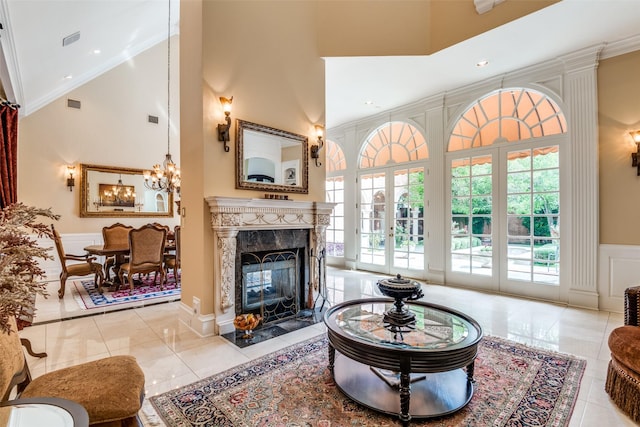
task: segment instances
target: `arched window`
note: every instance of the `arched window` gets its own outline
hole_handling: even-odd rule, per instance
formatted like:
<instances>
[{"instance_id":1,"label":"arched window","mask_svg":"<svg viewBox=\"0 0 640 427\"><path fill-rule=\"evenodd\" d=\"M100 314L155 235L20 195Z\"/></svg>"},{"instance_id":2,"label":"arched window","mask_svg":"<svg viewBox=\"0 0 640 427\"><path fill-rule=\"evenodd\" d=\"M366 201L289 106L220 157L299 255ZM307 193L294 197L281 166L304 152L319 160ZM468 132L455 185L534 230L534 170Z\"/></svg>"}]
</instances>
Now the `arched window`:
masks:
<instances>
[{"instance_id":1,"label":"arched window","mask_svg":"<svg viewBox=\"0 0 640 427\"><path fill-rule=\"evenodd\" d=\"M561 204L561 158L566 141L567 123L559 105L547 95L532 89L512 88L492 92L472 103L454 125L449 141L447 153L449 177L450 236L451 240L448 262L448 275L453 280L473 286L549 299L559 299L561 237L560 232Z\"/></svg>"},{"instance_id":2,"label":"arched window","mask_svg":"<svg viewBox=\"0 0 640 427\"><path fill-rule=\"evenodd\" d=\"M374 130L364 142L358 161L359 211L358 226L359 242L358 267L388 273L394 272L419 277L423 276L426 257L424 247L425 181L426 162L429 154L426 140L422 133L412 124L397 121L387 123Z\"/></svg>"},{"instance_id":3,"label":"arched window","mask_svg":"<svg viewBox=\"0 0 640 427\"><path fill-rule=\"evenodd\" d=\"M380 127L370 135L361 151L359 165L361 169L385 166L396 163L402 163L411 161L428 159L428 148L424 136L414 126L404 122L390 122Z\"/></svg>"},{"instance_id":4,"label":"arched window","mask_svg":"<svg viewBox=\"0 0 640 427\"><path fill-rule=\"evenodd\" d=\"M456 124L449 139L448 152L492 145L496 142L510 142L565 133L567 129L566 120L558 105L551 99L540 92L530 89L501 89L482 98L468 108Z\"/></svg>"},{"instance_id":5,"label":"arched window","mask_svg":"<svg viewBox=\"0 0 640 427\"><path fill-rule=\"evenodd\" d=\"M326 201L336 203L330 217L330 223L326 230L326 252L328 256L333 256L340 257L344 256L344 177L343 172L346 168L346 160L343 151L339 145L330 140L326 140L326 168L327 176L325 184L326 194Z\"/></svg>"}]
</instances>

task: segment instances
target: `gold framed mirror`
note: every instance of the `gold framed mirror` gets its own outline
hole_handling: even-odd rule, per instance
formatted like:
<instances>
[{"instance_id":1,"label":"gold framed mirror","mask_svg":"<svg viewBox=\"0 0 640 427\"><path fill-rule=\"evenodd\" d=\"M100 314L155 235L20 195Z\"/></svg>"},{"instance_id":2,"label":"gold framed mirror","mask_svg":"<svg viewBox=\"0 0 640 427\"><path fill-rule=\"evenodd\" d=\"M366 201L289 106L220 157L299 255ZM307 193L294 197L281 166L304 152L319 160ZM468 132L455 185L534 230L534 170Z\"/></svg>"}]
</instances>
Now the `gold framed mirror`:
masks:
<instances>
[{"instance_id":1,"label":"gold framed mirror","mask_svg":"<svg viewBox=\"0 0 640 427\"><path fill-rule=\"evenodd\" d=\"M139 169L81 164L80 217L173 217L173 194L162 191L151 190L145 187L144 182L143 170Z\"/></svg>"},{"instance_id":2,"label":"gold framed mirror","mask_svg":"<svg viewBox=\"0 0 640 427\"><path fill-rule=\"evenodd\" d=\"M242 120L237 118L236 147L236 188L243 189L298 193L308 193L308 137L301 135Z\"/></svg>"}]
</instances>

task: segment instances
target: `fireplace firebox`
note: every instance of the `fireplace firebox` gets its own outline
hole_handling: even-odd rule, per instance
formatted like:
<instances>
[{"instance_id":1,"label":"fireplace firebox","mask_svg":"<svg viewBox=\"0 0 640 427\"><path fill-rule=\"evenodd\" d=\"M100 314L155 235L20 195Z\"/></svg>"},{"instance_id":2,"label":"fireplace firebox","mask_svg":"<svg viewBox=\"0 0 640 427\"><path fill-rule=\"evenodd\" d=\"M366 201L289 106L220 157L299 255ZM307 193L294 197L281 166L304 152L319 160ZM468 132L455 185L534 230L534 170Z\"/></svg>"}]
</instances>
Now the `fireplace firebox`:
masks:
<instances>
[{"instance_id":1,"label":"fireplace firebox","mask_svg":"<svg viewBox=\"0 0 640 427\"><path fill-rule=\"evenodd\" d=\"M235 303L237 313L253 313L262 315L264 324L296 316L305 306L309 274L307 259L309 234L308 230L285 229L283 230L256 230L239 232L237 237Z\"/></svg>"},{"instance_id":2,"label":"fireplace firebox","mask_svg":"<svg viewBox=\"0 0 640 427\"><path fill-rule=\"evenodd\" d=\"M253 313L260 314L266 323L294 316L300 311L300 307L303 302L299 297L305 292L299 279L301 262L300 255L300 249L282 251L253 253L245 253L241 255L242 268L241 291L241 313Z\"/></svg>"}]
</instances>

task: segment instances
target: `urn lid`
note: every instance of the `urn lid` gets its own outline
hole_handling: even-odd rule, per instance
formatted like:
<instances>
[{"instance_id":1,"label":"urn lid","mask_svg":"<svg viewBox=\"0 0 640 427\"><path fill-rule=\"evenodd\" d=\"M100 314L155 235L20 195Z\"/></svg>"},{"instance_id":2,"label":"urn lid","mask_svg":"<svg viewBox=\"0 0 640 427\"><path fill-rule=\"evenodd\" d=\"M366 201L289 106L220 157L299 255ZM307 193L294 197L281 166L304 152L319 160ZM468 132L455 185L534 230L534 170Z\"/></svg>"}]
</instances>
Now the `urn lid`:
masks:
<instances>
[{"instance_id":1,"label":"urn lid","mask_svg":"<svg viewBox=\"0 0 640 427\"><path fill-rule=\"evenodd\" d=\"M417 281L413 281L409 279L404 278L398 273L395 278L386 279L382 279L378 281L378 287L382 286L390 289L405 290L412 290L420 287L420 285Z\"/></svg>"}]
</instances>

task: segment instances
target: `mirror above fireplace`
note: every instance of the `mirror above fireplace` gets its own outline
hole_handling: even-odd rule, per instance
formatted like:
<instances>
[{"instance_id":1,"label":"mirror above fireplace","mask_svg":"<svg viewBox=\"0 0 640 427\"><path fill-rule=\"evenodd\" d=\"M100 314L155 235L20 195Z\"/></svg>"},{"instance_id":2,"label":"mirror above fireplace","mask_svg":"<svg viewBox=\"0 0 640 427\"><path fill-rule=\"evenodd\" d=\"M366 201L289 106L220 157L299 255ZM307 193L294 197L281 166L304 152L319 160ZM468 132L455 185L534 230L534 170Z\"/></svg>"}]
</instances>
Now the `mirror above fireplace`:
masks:
<instances>
[{"instance_id":1,"label":"mirror above fireplace","mask_svg":"<svg viewBox=\"0 0 640 427\"><path fill-rule=\"evenodd\" d=\"M236 146L237 159L236 164L236 188L243 189L299 193L308 193L308 138L294 133L242 120L237 119Z\"/></svg>"}]
</instances>

